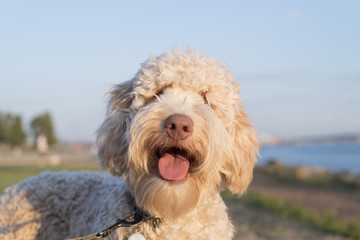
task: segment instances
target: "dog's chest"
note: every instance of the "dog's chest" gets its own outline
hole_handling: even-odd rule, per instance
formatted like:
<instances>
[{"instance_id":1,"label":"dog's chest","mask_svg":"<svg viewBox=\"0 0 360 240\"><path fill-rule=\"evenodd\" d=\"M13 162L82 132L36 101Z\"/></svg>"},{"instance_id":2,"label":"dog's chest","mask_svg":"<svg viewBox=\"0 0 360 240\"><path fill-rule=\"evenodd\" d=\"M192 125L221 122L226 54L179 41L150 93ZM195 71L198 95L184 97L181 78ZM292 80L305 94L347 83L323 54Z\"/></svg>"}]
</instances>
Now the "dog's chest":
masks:
<instances>
[{"instance_id":1,"label":"dog's chest","mask_svg":"<svg viewBox=\"0 0 360 240\"><path fill-rule=\"evenodd\" d=\"M162 240L168 240L203 239L212 240L225 239L232 239L233 235L233 227L228 218L225 205L219 195L214 198L209 199L203 204L197 206L193 211L178 219L171 221L164 219L160 226L155 227L150 223L142 223L137 229L133 229L133 235L129 235L124 239L135 240L149 240L153 239Z\"/></svg>"},{"instance_id":2,"label":"dog's chest","mask_svg":"<svg viewBox=\"0 0 360 240\"><path fill-rule=\"evenodd\" d=\"M146 240L144 236L140 233L137 232L132 234L128 237L128 240Z\"/></svg>"}]
</instances>

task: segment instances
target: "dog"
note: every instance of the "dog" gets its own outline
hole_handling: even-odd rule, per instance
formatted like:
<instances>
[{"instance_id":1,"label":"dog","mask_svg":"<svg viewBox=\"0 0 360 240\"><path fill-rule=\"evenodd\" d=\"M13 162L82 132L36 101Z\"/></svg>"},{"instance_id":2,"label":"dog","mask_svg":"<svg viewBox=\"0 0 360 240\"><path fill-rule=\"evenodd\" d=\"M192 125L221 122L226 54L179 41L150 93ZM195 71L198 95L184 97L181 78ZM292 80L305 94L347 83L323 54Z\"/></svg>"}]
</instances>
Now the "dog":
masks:
<instances>
[{"instance_id":1,"label":"dog","mask_svg":"<svg viewBox=\"0 0 360 240\"><path fill-rule=\"evenodd\" d=\"M242 194L251 182L259 146L254 129L248 121L239 94L239 87L226 65L190 49L185 50L175 49L157 57L152 57L144 63L134 78L113 87L109 94L107 116L98 131L98 156L100 165L111 174L87 171L73 172L44 172L7 189L1 198L0 213L0 239L43 239L62 240L67 238L90 239L83 237L94 233L110 239L233 239L234 228L228 216L226 207L219 193L223 186L228 188L233 194ZM125 226L112 229L111 225L125 221Z\"/></svg>"}]
</instances>

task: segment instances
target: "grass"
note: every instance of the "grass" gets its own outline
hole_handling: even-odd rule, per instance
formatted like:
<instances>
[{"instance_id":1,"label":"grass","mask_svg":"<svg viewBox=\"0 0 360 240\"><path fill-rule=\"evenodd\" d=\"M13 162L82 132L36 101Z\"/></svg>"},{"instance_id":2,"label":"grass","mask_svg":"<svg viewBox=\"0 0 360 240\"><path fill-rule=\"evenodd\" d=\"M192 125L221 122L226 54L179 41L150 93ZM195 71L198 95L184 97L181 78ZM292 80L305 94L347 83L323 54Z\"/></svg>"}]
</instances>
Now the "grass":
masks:
<instances>
[{"instance_id":1,"label":"grass","mask_svg":"<svg viewBox=\"0 0 360 240\"><path fill-rule=\"evenodd\" d=\"M223 196L227 201L234 202L245 201L246 204L250 204L260 208L268 210L279 214L285 218L299 221L326 232L342 235L354 239L360 239L360 221L347 222L337 218L335 215L330 212L325 213L322 215L318 215L299 206L287 204L283 200L276 198L269 198L257 192L250 191L240 199L234 196L229 191L223 192ZM0 166L0 195L5 188L31 176L36 175L45 170L57 171L64 170L74 171L79 170L101 170L97 167L93 166L62 166L41 168L37 166Z\"/></svg>"},{"instance_id":2,"label":"grass","mask_svg":"<svg viewBox=\"0 0 360 240\"><path fill-rule=\"evenodd\" d=\"M297 205L291 205L286 203L281 199L272 197L270 198L261 194L257 192L250 191L244 196L240 199L234 196L227 191L223 193L223 197L229 201L245 201L245 203L253 205L257 207L271 211L275 213L279 214L285 218L295 220L306 224L320 230L326 232L340 235L354 239L360 239L360 221L347 222L338 218L333 214L331 212L327 212L321 215L316 214L301 207Z\"/></svg>"},{"instance_id":3,"label":"grass","mask_svg":"<svg viewBox=\"0 0 360 240\"><path fill-rule=\"evenodd\" d=\"M97 167L93 166L67 166L47 167L43 168L36 166L0 166L0 194L3 194L2 193L6 187L10 186L19 182L31 176L37 175L41 172L46 170L55 171L67 170L71 171L84 170L101 170Z\"/></svg>"},{"instance_id":4,"label":"grass","mask_svg":"<svg viewBox=\"0 0 360 240\"><path fill-rule=\"evenodd\" d=\"M330 172L324 169L297 167L287 166L277 160L276 162L269 163L264 166L260 166L255 169L255 174L265 174L272 177L278 182L282 184L292 185L297 184L314 188L344 189L355 190L360 189L360 175L353 174L345 172Z\"/></svg>"}]
</instances>

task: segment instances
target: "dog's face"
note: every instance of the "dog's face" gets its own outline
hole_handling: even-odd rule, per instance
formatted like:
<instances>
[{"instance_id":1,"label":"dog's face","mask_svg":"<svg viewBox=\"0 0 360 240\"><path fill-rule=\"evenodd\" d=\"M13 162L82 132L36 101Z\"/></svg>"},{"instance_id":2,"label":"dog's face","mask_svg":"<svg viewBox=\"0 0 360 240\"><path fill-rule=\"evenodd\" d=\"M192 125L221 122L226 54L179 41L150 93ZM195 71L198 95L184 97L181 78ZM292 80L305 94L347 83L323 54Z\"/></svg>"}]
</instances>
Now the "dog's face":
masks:
<instances>
[{"instance_id":1,"label":"dog's face","mask_svg":"<svg viewBox=\"0 0 360 240\"><path fill-rule=\"evenodd\" d=\"M115 175L125 175L138 206L157 216L173 219L186 213L195 207L199 201L217 192L222 182L234 193L242 193L251 181L258 145L253 128L248 122L239 97L238 86L225 66L216 61L189 50L185 53L176 50L156 58L152 58L144 64L134 79L117 86L110 93L108 117L100 128L98 137L99 155L102 165Z\"/></svg>"}]
</instances>

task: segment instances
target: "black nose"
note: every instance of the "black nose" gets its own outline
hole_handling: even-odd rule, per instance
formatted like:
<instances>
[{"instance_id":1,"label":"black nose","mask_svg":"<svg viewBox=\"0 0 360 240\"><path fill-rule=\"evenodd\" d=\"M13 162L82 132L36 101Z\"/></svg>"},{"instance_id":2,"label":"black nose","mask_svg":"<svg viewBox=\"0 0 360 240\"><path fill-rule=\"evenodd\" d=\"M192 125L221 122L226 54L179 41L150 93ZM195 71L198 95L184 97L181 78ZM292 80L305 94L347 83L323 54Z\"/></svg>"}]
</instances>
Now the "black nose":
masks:
<instances>
[{"instance_id":1,"label":"black nose","mask_svg":"<svg viewBox=\"0 0 360 240\"><path fill-rule=\"evenodd\" d=\"M175 114L166 118L164 122L164 129L168 135L176 141L179 140L184 140L188 137L193 133L193 127L194 125L192 119L188 116L179 114Z\"/></svg>"}]
</instances>

